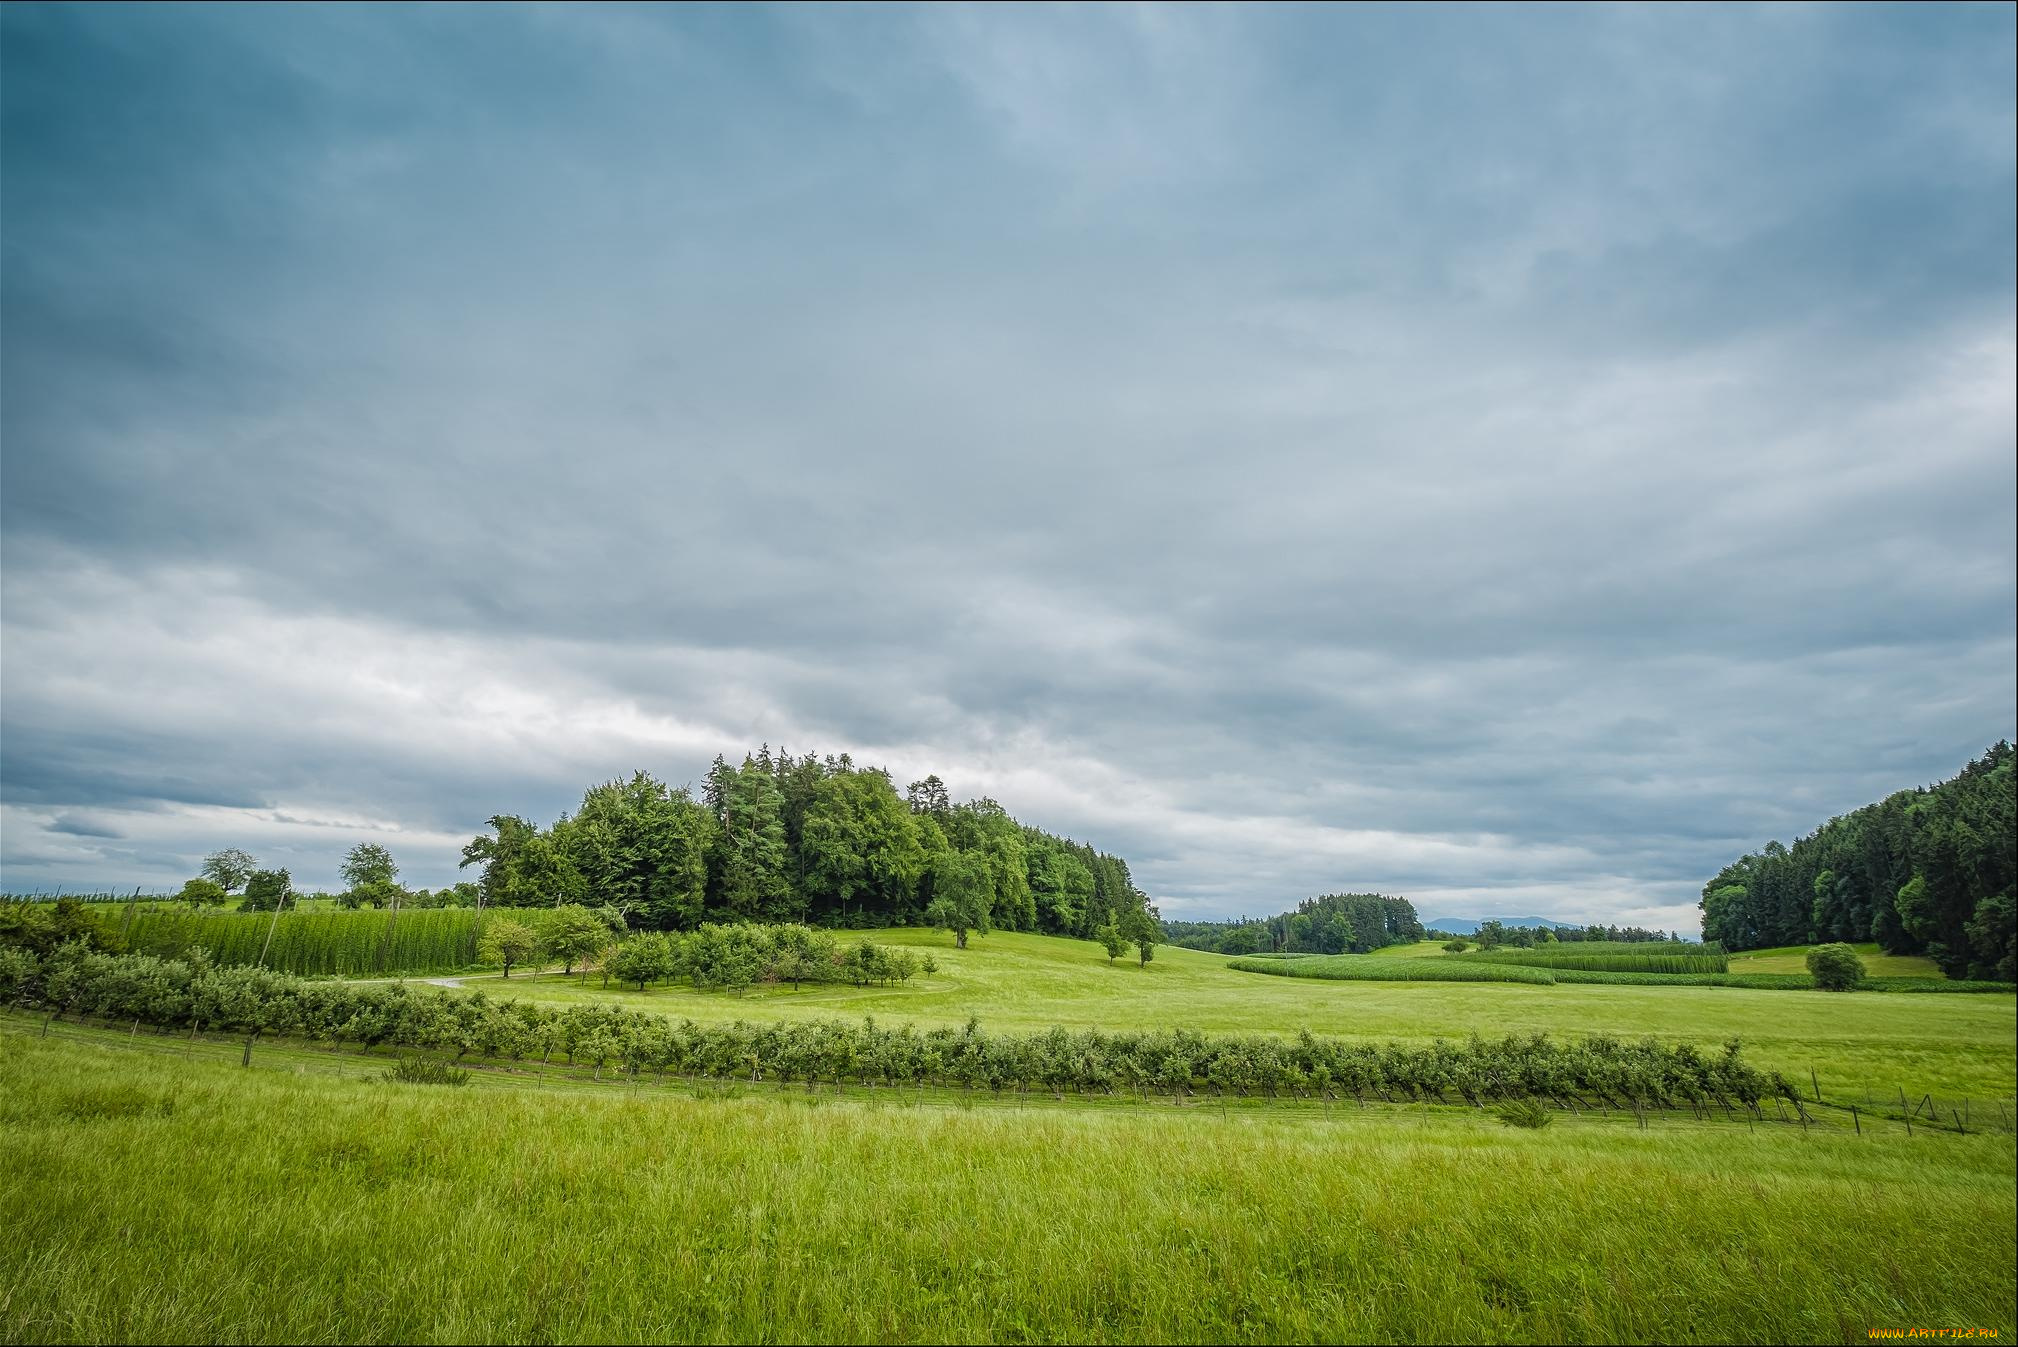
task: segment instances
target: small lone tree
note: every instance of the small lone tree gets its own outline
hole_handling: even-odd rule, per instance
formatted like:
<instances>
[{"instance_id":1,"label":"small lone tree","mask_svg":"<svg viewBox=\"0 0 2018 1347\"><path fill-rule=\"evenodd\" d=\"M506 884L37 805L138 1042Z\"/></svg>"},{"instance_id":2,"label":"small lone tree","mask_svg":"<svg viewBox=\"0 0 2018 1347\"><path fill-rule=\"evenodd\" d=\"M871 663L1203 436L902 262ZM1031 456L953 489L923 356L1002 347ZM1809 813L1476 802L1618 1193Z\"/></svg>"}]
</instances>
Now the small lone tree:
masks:
<instances>
[{"instance_id":1,"label":"small lone tree","mask_svg":"<svg viewBox=\"0 0 2018 1347\"><path fill-rule=\"evenodd\" d=\"M642 992L648 983L670 977L674 966L674 955L670 940L662 933L650 932L634 936L620 943L605 965L606 972L624 982L635 982Z\"/></svg>"},{"instance_id":2,"label":"small lone tree","mask_svg":"<svg viewBox=\"0 0 2018 1347\"><path fill-rule=\"evenodd\" d=\"M1128 941L1114 922L1111 920L1096 930L1094 937L1104 949L1111 964L1127 951Z\"/></svg>"},{"instance_id":3,"label":"small lone tree","mask_svg":"<svg viewBox=\"0 0 2018 1347\"><path fill-rule=\"evenodd\" d=\"M1817 989L1832 991L1853 991L1865 976L1865 965L1849 944L1832 943L1818 946L1810 950L1806 957L1806 963Z\"/></svg>"},{"instance_id":4,"label":"small lone tree","mask_svg":"<svg viewBox=\"0 0 2018 1347\"><path fill-rule=\"evenodd\" d=\"M990 911L993 895L993 880L985 858L978 853L953 853L943 862L935 881L935 895L924 915L930 924L953 933L958 948L966 949L969 931L985 934L991 929Z\"/></svg>"},{"instance_id":5,"label":"small lone tree","mask_svg":"<svg viewBox=\"0 0 2018 1347\"><path fill-rule=\"evenodd\" d=\"M502 965L504 975L508 980L512 968L537 954L540 943L535 932L523 923L509 918L495 918L487 924L477 947L481 961Z\"/></svg>"},{"instance_id":6,"label":"small lone tree","mask_svg":"<svg viewBox=\"0 0 2018 1347\"><path fill-rule=\"evenodd\" d=\"M579 905L569 904L559 908L552 924L547 928L545 946L549 956L562 960L565 973L572 973L577 963L585 963L610 942L609 926L594 911Z\"/></svg>"},{"instance_id":7,"label":"small lone tree","mask_svg":"<svg viewBox=\"0 0 2018 1347\"><path fill-rule=\"evenodd\" d=\"M255 871L246 881L244 896L240 904L240 911L278 910L293 905L290 873L285 869Z\"/></svg>"},{"instance_id":8,"label":"small lone tree","mask_svg":"<svg viewBox=\"0 0 2018 1347\"><path fill-rule=\"evenodd\" d=\"M203 878L218 885L228 894L244 886L257 868L257 863L245 850L230 848L211 854L204 859L200 872Z\"/></svg>"},{"instance_id":9,"label":"small lone tree","mask_svg":"<svg viewBox=\"0 0 2018 1347\"><path fill-rule=\"evenodd\" d=\"M349 851L338 870L351 890L376 890L394 885L399 868L387 848L375 843L360 843Z\"/></svg>"},{"instance_id":10,"label":"small lone tree","mask_svg":"<svg viewBox=\"0 0 2018 1347\"><path fill-rule=\"evenodd\" d=\"M227 899L227 890L223 885L209 878L196 878L187 881L177 896L177 901L186 904L193 910L221 906Z\"/></svg>"},{"instance_id":11,"label":"small lone tree","mask_svg":"<svg viewBox=\"0 0 2018 1347\"><path fill-rule=\"evenodd\" d=\"M1139 954L1140 964L1145 966L1153 959L1155 946L1161 939L1160 922L1144 907L1132 910L1124 919L1122 931L1127 940L1135 944Z\"/></svg>"}]
</instances>

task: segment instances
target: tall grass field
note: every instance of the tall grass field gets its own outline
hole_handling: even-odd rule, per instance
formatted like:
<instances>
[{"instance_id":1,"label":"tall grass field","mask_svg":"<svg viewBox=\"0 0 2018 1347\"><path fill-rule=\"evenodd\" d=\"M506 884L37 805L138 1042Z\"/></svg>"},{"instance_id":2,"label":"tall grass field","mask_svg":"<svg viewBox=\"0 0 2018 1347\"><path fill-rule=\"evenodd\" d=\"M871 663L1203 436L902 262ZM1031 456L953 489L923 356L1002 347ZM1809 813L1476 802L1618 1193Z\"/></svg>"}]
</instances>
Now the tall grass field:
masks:
<instances>
[{"instance_id":1,"label":"tall grass field","mask_svg":"<svg viewBox=\"0 0 2018 1347\"><path fill-rule=\"evenodd\" d=\"M832 1101L758 1086L731 1096L631 1087L462 1090L317 1071L310 1052L263 1069L71 1040L39 1039L0 1031L0 1335L10 1342L141 1341L1661 1341L1863 1341L1869 1328L1956 1323L2013 1332L2014 1163L2008 1136L1869 1134L1665 1120L1646 1132L1617 1117L1520 1132L1475 1111L1376 1109L1310 1114L990 1109Z\"/></svg>"}]
</instances>

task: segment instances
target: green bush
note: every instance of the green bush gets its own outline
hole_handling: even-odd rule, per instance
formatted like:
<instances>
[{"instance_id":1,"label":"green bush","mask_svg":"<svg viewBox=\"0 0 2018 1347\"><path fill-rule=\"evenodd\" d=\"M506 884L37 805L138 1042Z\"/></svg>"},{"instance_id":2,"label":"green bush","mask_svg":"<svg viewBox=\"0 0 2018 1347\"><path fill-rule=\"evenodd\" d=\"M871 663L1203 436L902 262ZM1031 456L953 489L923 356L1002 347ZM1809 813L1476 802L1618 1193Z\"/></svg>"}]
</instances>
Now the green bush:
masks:
<instances>
[{"instance_id":1,"label":"green bush","mask_svg":"<svg viewBox=\"0 0 2018 1347\"><path fill-rule=\"evenodd\" d=\"M1830 991L1854 991L1865 978L1865 965L1849 944L1833 943L1818 946L1810 950L1806 957L1806 964L1817 988Z\"/></svg>"},{"instance_id":2,"label":"green bush","mask_svg":"<svg viewBox=\"0 0 2018 1347\"><path fill-rule=\"evenodd\" d=\"M1512 1101L1498 1109L1499 1120L1505 1125L1531 1129L1540 1129L1549 1126L1554 1120L1553 1113L1539 1099L1529 1099Z\"/></svg>"},{"instance_id":3,"label":"green bush","mask_svg":"<svg viewBox=\"0 0 2018 1347\"><path fill-rule=\"evenodd\" d=\"M1460 940L1453 940L1443 945L1444 951L1454 954L1463 954L1469 947L1466 941Z\"/></svg>"},{"instance_id":4,"label":"green bush","mask_svg":"<svg viewBox=\"0 0 2018 1347\"><path fill-rule=\"evenodd\" d=\"M470 1072L440 1060L416 1056L400 1058L385 1074L386 1079L406 1083L464 1086L468 1084Z\"/></svg>"}]
</instances>

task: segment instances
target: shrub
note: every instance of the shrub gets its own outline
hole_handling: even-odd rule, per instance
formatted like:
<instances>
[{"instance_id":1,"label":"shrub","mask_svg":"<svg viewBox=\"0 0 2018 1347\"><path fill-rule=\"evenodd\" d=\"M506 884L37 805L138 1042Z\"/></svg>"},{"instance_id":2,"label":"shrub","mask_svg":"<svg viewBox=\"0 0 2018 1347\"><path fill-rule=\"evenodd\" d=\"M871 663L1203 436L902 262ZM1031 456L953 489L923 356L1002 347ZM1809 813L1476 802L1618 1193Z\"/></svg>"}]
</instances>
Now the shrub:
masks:
<instances>
[{"instance_id":1,"label":"shrub","mask_svg":"<svg viewBox=\"0 0 2018 1347\"><path fill-rule=\"evenodd\" d=\"M177 901L186 905L192 910L219 907L227 900L227 891L221 884L206 878L193 878L186 882L177 897Z\"/></svg>"},{"instance_id":2,"label":"shrub","mask_svg":"<svg viewBox=\"0 0 2018 1347\"><path fill-rule=\"evenodd\" d=\"M1463 954L1469 947L1466 941L1460 940L1453 940L1443 945L1444 951L1454 954Z\"/></svg>"},{"instance_id":3,"label":"shrub","mask_svg":"<svg viewBox=\"0 0 2018 1347\"><path fill-rule=\"evenodd\" d=\"M1554 1121L1553 1114L1539 1099L1530 1098L1511 1102L1502 1106L1498 1111L1498 1116L1503 1125L1532 1129L1546 1128Z\"/></svg>"},{"instance_id":4,"label":"shrub","mask_svg":"<svg viewBox=\"0 0 2018 1347\"><path fill-rule=\"evenodd\" d=\"M1865 966L1855 952L1847 944L1833 943L1818 946L1810 950L1805 959L1816 988L1831 991L1853 991L1865 976Z\"/></svg>"},{"instance_id":5,"label":"shrub","mask_svg":"<svg viewBox=\"0 0 2018 1347\"><path fill-rule=\"evenodd\" d=\"M470 1078L470 1072L437 1059L417 1057L400 1057L385 1074L385 1079L407 1083L465 1086Z\"/></svg>"}]
</instances>

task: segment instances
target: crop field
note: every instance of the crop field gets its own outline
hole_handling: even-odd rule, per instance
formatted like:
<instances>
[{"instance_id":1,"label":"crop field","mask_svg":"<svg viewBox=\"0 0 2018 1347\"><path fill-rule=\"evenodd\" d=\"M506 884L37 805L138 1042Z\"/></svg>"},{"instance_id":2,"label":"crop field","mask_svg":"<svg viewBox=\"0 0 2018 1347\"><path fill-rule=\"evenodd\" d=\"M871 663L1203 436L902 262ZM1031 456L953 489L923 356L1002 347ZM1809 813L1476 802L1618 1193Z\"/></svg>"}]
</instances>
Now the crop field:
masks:
<instances>
[{"instance_id":1,"label":"crop field","mask_svg":"<svg viewBox=\"0 0 2018 1347\"><path fill-rule=\"evenodd\" d=\"M1262 956L1232 959L1227 966L1234 971L1262 972L1277 976L1352 981L1502 982L1552 986L1554 980L1547 971L1523 966L1511 961L1472 959L1391 959L1373 955L1346 955Z\"/></svg>"},{"instance_id":2,"label":"crop field","mask_svg":"<svg viewBox=\"0 0 2018 1347\"><path fill-rule=\"evenodd\" d=\"M1320 1112L976 1107L889 1098L873 1105L762 1087L722 1092L577 1083L568 1090L491 1082L481 1095L356 1072L354 1055L267 1050L252 1071L214 1054L134 1050L115 1032L71 1031L45 1041L0 1018L0 1204L10 1235L0 1246L0 1332L9 1342L249 1340L578 1341L754 1340L1077 1341L1467 1340L1863 1341L1869 1328L1960 1323L2013 1331L2014 1160L2009 1136L1851 1131L1584 1117L1528 1133L1468 1110L1371 1108Z\"/></svg>"},{"instance_id":3,"label":"crop field","mask_svg":"<svg viewBox=\"0 0 2018 1347\"><path fill-rule=\"evenodd\" d=\"M1728 956L1720 952L1712 954L1683 952L1656 946L1635 951L1626 949L1586 950L1571 946L1553 946L1548 948L1504 949L1460 955L1458 959L1466 961L1521 965L1530 967L1587 971L1611 971L1671 974L1723 973L1728 971Z\"/></svg>"},{"instance_id":4,"label":"crop field","mask_svg":"<svg viewBox=\"0 0 2018 1347\"><path fill-rule=\"evenodd\" d=\"M275 920L272 913L194 913L158 908L139 911L120 926L130 949L173 958L201 945L224 963L255 963L264 951L266 966L293 973L346 975L451 971L478 966L477 946L483 923L497 914L457 908L415 909L398 912L362 910L286 911ZM512 909L510 917L537 929L551 917L551 909Z\"/></svg>"}]
</instances>

